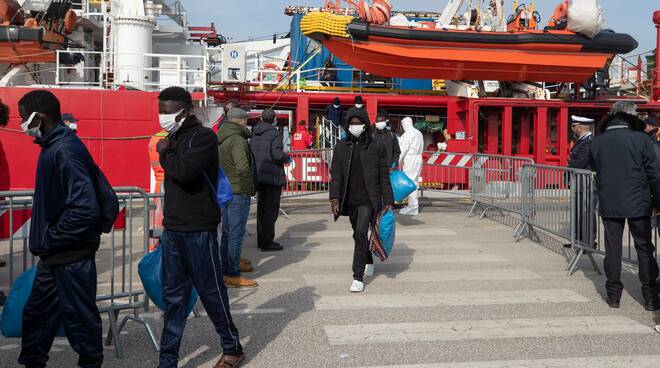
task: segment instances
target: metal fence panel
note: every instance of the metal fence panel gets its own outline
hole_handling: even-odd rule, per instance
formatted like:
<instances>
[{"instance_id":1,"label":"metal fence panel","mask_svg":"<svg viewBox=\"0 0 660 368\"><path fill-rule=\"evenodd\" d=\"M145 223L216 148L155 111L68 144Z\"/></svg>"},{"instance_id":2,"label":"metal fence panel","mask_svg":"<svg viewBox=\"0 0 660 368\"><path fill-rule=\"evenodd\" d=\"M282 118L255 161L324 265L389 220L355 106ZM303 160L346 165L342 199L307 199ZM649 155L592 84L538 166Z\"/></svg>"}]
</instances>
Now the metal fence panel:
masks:
<instances>
[{"instance_id":1,"label":"metal fence panel","mask_svg":"<svg viewBox=\"0 0 660 368\"><path fill-rule=\"evenodd\" d=\"M284 167L287 184L282 192L282 198L288 198L299 197L328 192L330 180L330 168L332 160L333 149L316 149L314 150L296 150L287 152L291 157L292 161Z\"/></svg>"},{"instance_id":2,"label":"metal fence panel","mask_svg":"<svg viewBox=\"0 0 660 368\"><path fill-rule=\"evenodd\" d=\"M134 187L115 187L121 211L111 232L101 236L101 245L96 255L96 261L100 266L98 282L97 302L100 313L108 313L109 329L106 339L106 345L114 344L116 355L120 358L124 356L121 341L121 331L128 321L141 323L147 331L154 349L158 349L158 343L151 327L147 321L140 316L140 312L149 310L149 303L137 273L137 263L148 252L150 215L150 195L140 188ZM7 255L7 272L0 271L0 286L10 288L16 277L35 265L37 261L29 252L29 227L34 193L30 191L10 191L0 193L0 219L0 253ZM120 322L119 317L121 311L131 311Z\"/></svg>"}]
</instances>

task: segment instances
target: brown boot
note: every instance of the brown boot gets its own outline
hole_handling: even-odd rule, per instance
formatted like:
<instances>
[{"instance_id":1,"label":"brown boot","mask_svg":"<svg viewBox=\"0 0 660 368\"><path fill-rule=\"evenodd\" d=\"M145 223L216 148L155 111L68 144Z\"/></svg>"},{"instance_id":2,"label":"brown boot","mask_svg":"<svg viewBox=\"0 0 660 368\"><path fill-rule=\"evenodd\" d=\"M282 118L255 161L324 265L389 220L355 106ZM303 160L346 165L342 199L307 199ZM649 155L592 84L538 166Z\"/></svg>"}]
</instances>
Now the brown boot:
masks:
<instances>
[{"instance_id":1,"label":"brown boot","mask_svg":"<svg viewBox=\"0 0 660 368\"><path fill-rule=\"evenodd\" d=\"M238 368L246 356L242 353L238 356L232 355L223 355L219 361L218 361L214 367L215 368Z\"/></svg>"},{"instance_id":2,"label":"brown boot","mask_svg":"<svg viewBox=\"0 0 660 368\"><path fill-rule=\"evenodd\" d=\"M248 288L257 287L258 285L256 281L239 276L240 277L232 277L226 276L225 275L224 280L226 287L233 288Z\"/></svg>"},{"instance_id":3,"label":"brown boot","mask_svg":"<svg viewBox=\"0 0 660 368\"><path fill-rule=\"evenodd\" d=\"M253 266L249 264L244 263L240 263L240 272L243 273L248 273L253 271Z\"/></svg>"},{"instance_id":4,"label":"brown boot","mask_svg":"<svg viewBox=\"0 0 660 368\"><path fill-rule=\"evenodd\" d=\"M252 265L252 264L251 260L244 258L240 258L240 263L243 264Z\"/></svg>"}]
</instances>

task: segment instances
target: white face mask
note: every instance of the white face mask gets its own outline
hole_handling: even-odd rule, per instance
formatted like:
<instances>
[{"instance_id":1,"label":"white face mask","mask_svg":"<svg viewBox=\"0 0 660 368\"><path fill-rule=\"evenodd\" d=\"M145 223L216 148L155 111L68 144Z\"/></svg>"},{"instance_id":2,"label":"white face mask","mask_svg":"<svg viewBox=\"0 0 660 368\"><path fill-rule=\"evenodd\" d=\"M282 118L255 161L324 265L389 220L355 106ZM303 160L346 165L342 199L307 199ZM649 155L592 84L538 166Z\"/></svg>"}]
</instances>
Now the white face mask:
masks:
<instances>
[{"instance_id":1,"label":"white face mask","mask_svg":"<svg viewBox=\"0 0 660 368\"><path fill-rule=\"evenodd\" d=\"M334 106L333 104L334 108L338 108L341 106L339 105L334 104Z\"/></svg>"},{"instance_id":2,"label":"white face mask","mask_svg":"<svg viewBox=\"0 0 660 368\"><path fill-rule=\"evenodd\" d=\"M177 116L185 110L183 109L173 114L159 114L159 123L162 128L170 133L174 133L176 131L180 128L182 123L176 120Z\"/></svg>"},{"instance_id":3,"label":"white face mask","mask_svg":"<svg viewBox=\"0 0 660 368\"><path fill-rule=\"evenodd\" d=\"M358 109L361 109L363 106L363 104L357 104L354 106Z\"/></svg>"},{"instance_id":4,"label":"white face mask","mask_svg":"<svg viewBox=\"0 0 660 368\"><path fill-rule=\"evenodd\" d=\"M365 129L365 125L363 124L361 125L350 125L349 128L349 132L355 137L360 137L364 131Z\"/></svg>"},{"instance_id":5,"label":"white face mask","mask_svg":"<svg viewBox=\"0 0 660 368\"><path fill-rule=\"evenodd\" d=\"M378 121L380 122L376 122L375 125L378 130L382 130L386 129L387 125L387 121Z\"/></svg>"},{"instance_id":6,"label":"white face mask","mask_svg":"<svg viewBox=\"0 0 660 368\"><path fill-rule=\"evenodd\" d=\"M34 112L29 116L28 120L20 124L20 126L24 133L36 139L38 139L42 138L42 134L40 130L40 123L39 125L35 127L29 128L29 126L37 115L39 113L35 112Z\"/></svg>"}]
</instances>

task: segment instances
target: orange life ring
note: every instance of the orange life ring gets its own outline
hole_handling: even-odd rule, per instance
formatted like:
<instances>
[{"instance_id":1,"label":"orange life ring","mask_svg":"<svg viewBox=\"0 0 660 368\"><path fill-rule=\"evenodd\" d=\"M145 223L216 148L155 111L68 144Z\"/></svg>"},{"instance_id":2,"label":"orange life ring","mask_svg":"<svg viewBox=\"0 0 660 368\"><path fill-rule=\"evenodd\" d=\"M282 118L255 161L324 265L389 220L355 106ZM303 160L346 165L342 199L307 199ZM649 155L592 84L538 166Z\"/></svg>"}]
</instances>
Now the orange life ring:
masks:
<instances>
[{"instance_id":1,"label":"orange life ring","mask_svg":"<svg viewBox=\"0 0 660 368\"><path fill-rule=\"evenodd\" d=\"M263 65L263 71L269 71L267 70L276 71L281 71L281 68L277 65L273 63L267 63ZM259 82L263 81L264 72L263 74L263 72L258 74L258 80ZM276 82L280 82L282 78L282 76L280 73L277 77Z\"/></svg>"}]
</instances>

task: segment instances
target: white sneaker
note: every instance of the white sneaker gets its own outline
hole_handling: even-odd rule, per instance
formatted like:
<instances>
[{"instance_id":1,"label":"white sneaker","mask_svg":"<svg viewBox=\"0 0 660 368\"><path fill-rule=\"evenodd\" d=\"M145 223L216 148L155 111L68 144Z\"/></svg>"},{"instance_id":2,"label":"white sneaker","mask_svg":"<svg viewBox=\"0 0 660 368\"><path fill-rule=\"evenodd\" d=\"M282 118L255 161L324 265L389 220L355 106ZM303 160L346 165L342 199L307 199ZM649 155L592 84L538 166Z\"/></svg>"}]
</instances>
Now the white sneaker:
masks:
<instances>
[{"instance_id":1,"label":"white sneaker","mask_svg":"<svg viewBox=\"0 0 660 368\"><path fill-rule=\"evenodd\" d=\"M354 293L358 293L363 292L364 288L364 283L357 280L354 280L350 288L350 292Z\"/></svg>"},{"instance_id":2,"label":"white sneaker","mask_svg":"<svg viewBox=\"0 0 660 368\"><path fill-rule=\"evenodd\" d=\"M365 267L364 276L367 277L373 277L374 275L374 264L366 264Z\"/></svg>"}]
</instances>

